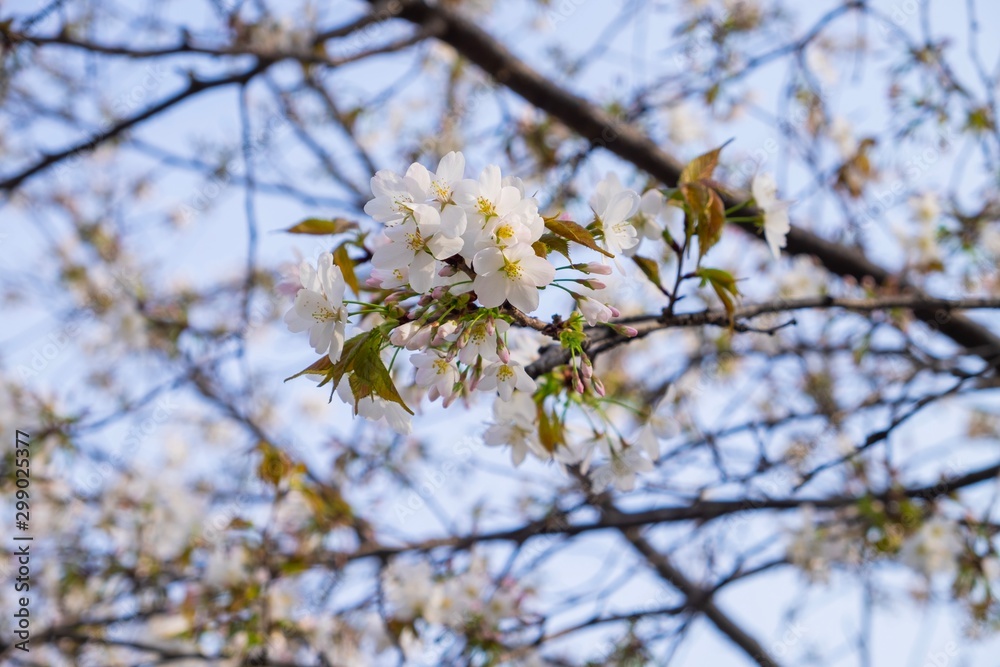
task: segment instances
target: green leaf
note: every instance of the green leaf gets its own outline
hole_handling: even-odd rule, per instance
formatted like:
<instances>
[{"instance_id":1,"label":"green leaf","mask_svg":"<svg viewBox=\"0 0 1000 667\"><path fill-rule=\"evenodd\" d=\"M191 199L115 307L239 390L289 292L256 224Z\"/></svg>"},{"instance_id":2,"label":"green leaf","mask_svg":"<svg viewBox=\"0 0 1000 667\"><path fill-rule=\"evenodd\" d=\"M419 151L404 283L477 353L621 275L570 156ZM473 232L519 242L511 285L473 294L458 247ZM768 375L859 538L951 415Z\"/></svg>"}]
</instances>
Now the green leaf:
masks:
<instances>
[{"instance_id":1,"label":"green leaf","mask_svg":"<svg viewBox=\"0 0 1000 667\"><path fill-rule=\"evenodd\" d=\"M567 328L559 333L560 344L566 349L581 352L583 344L587 342L587 335L583 332Z\"/></svg>"},{"instance_id":2,"label":"green leaf","mask_svg":"<svg viewBox=\"0 0 1000 667\"><path fill-rule=\"evenodd\" d=\"M726 220L725 207L721 198L714 189L707 189L708 195L708 202L703 215L700 217L697 232L699 240L699 256L703 257L721 238L722 230Z\"/></svg>"},{"instance_id":3,"label":"green leaf","mask_svg":"<svg viewBox=\"0 0 1000 667\"><path fill-rule=\"evenodd\" d=\"M555 452L560 445L565 445L565 435L563 425L555 414L550 415L541 404L537 404L537 411L539 422L539 440L543 447L550 453Z\"/></svg>"},{"instance_id":4,"label":"green leaf","mask_svg":"<svg viewBox=\"0 0 1000 667\"><path fill-rule=\"evenodd\" d=\"M285 379L284 382L297 378L304 375L327 375L333 366L328 355L325 355L303 370Z\"/></svg>"},{"instance_id":5,"label":"green leaf","mask_svg":"<svg viewBox=\"0 0 1000 667\"><path fill-rule=\"evenodd\" d=\"M740 295L735 278L728 272L723 270L701 267L696 271L696 275L702 278L701 287L710 284L722 303L726 311L730 318L730 326L734 324L733 314L734 316L735 306L733 298Z\"/></svg>"},{"instance_id":6,"label":"green leaf","mask_svg":"<svg viewBox=\"0 0 1000 667\"><path fill-rule=\"evenodd\" d=\"M704 216L709 201L708 188L698 183L687 183L681 185L679 189L686 205L685 216L685 231L686 237L685 242L687 243L701 225L701 221Z\"/></svg>"},{"instance_id":7,"label":"green leaf","mask_svg":"<svg viewBox=\"0 0 1000 667\"><path fill-rule=\"evenodd\" d=\"M661 284L661 280L658 263L651 259L637 255L633 255L632 259L649 280L659 287Z\"/></svg>"},{"instance_id":8,"label":"green leaf","mask_svg":"<svg viewBox=\"0 0 1000 667\"><path fill-rule=\"evenodd\" d=\"M257 472L259 477L273 486L277 487L283 479L293 471L294 464L287 454L266 441L260 441L257 446L262 456Z\"/></svg>"},{"instance_id":9,"label":"green leaf","mask_svg":"<svg viewBox=\"0 0 1000 667\"><path fill-rule=\"evenodd\" d=\"M326 235L330 235L342 233L358 227L357 223L343 218L324 219L322 218L308 218L283 231L295 234Z\"/></svg>"},{"instance_id":10,"label":"green leaf","mask_svg":"<svg viewBox=\"0 0 1000 667\"><path fill-rule=\"evenodd\" d=\"M351 289L356 296L360 295L360 286L355 272L354 263L350 258L347 251L347 244L345 243L338 246L333 253L333 261L340 269L346 283Z\"/></svg>"},{"instance_id":11,"label":"green leaf","mask_svg":"<svg viewBox=\"0 0 1000 667\"><path fill-rule=\"evenodd\" d=\"M720 152L729 142L697 157L687 164L682 171L679 178L679 184L693 183L704 179L711 178L718 165Z\"/></svg>"},{"instance_id":12,"label":"green leaf","mask_svg":"<svg viewBox=\"0 0 1000 667\"><path fill-rule=\"evenodd\" d=\"M572 221L553 218L545 218L545 225L550 231L559 236L579 244L596 251L608 257L614 257L614 255L599 247L596 242L593 235L583 227Z\"/></svg>"},{"instance_id":13,"label":"green leaf","mask_svg":"<svg viewBox=\"0 0 1000 667\"><path fill-rule=\"evenodd\" d=\"M382 360L380 353L384 341L380 330L374 329L358 350L353 360L352 366L353 372L349 379L350 384L355 400L355 413L357 413L357 401L363 398L375 395L392 402L399 403L408 413L414 414L405 403L395 387L390 374Z\"/></svg>"},{"instance_id":14,"label":"green leaf","mask_svg":"<svg viewBox=\"0 0 1000 667\"><path fill-rule=\"evenodd\" d=\"M381 341L381 333L377 328L370 331L362 333L346 341L340 358L337 363L332 365L325 380L319 385L321 386L332 381L335 388L339 384L345 374L353 370L355 361L362 350L372 337L375 336L379 338L378 343L380 347Z\"/></svg>"},{"instance_id":15,"label":"green leaf","mask_svg":"<svg viewBox=\"0 0 1000 667\"><path fill-rule=\"evenodd\" d=\"M302 493L313 513L313 519L320 530L330 530L337 527L349 524L353 516L353 509L336 489L324 485L314 488L309 485L299 484L294 487Z\"/></svg>"},{"instance_id":16,"label":"green leaf","mask_svg":"<svg viewBox=\"0 0 1000 667\"><path fill-rule=\"evenodd\" d=\"M544 244L549 252L557 252L565 257L569 261L571 261L569 247L567 239L552 233L543 235L538 241Z\"/></svg>"}]
</instances>

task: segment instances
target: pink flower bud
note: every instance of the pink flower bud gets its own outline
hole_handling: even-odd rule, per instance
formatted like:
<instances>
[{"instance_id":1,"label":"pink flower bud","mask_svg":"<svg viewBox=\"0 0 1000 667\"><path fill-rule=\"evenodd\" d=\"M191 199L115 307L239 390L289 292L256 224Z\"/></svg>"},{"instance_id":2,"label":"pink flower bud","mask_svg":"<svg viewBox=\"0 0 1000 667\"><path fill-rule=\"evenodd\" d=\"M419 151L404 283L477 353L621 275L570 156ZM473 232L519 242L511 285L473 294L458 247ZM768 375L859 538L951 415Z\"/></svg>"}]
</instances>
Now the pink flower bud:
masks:
<instances>
[{"instance_id":1,"label":"pink flower bud","mask_svg":"<svg viewBox=\"0 0 1000 667\"><path fill-rule=\"evenodd\" d=\"M434 333L434 329L430 325L422 327L413 334L406 343L406 349L413 351L422 349L428 346Z\"/></svg>"},{"instance_id":2,"label":"pink flower bud","mask_svg":"<svg viewBox=\"0 0 1000 667\"><path fill-rule=\"evenodd\" d=\"M510 359L510 354L509 350L504 343L503 340L498 338L496 350L501 362L505 364L509 363Z\"/></svg>"},{"instance_id":3,"label":"pink flower bud","mask_svg":"<svg viewBox=\"0 0 1000 667\"><path fill-rule=\"evenodd\" d=\"M477 362L470 375L467 382L470 391L475 391L482 376L481 373L481 357Z\"/></svg>"},{"instance_id":4,"label":"pink flower bud","mask_svg":"<svg viewBox=\"0 0 1000 667\"><path fill-rule=\"evenodd\" d=\"M589 262L586 266L585 272L600 275L611 275L613 269L609 266L598 262Z\"/></svg>"},{"instance_id":5,"label":"pink flower bud","mask_svg":"<svg viewBox=\"0 0 1000 667\"><path fill-rule=\"evenodd\" d=\"M381 288L382 281L374 276L370 276L365 282L366 285L375 288Z\"/></svg>"},{"instance_id":6,"label":"pink flower bud","mask_svg":"<svg viewBox=\"0 0 1000 667\"><path fill-rule=\"evenodd\" d=\"M435 335L433 341L433 345L438 346L442 345L452 339L457 329L458 325L453 320L439 325L435 323Z\"/></svg>"},{"instance_id":7,"label":"pink flower bud","mask_svg":"<svg viewBox=\"0 0 1000 667\"><path fill-rule=\"evenodd\" d=\"M441 277L449 277L455 275L457 271L455 267L446 264L439 270L438 275Z\"/></svg>"},{"instance_id":8,"label":"pink flower bud","mask_svg":"<svg viewBox=\"0 0 1000 667\"><path fill-rule=\"evenodd\" d=\"M389 304L398 302L402 298L402 293L398 292L394 292L386 296L383 300L383 304Z\"/></svg>"},{"instance_id":9,"label":"pink flower bud","mask_svg":"<svg viewBox=\"0 0 1000 667\"><path fill-rule=\"evenodd\" d=\"M495 323L492 317L488 317L486 321L485 327L487 335L491 336L495 334Z\"/></svg>"},{"instance_id":10,"label":"pink flower bud","mask_svg":"<svg viewBox=\"0 0 1000 667\"><path fill-rule=\"evenodd\" d=\"M601 380L595 376L591 380L591 384L595 392L601 397L605 397L605 388Z\"/></svg>"},{"instance_id":11,"label":"pink flower bud","mask_svg":"<svg viewBox=\"0 0 1000 667\"><path fill-rule=\"evenodd\" d=\"M447 292L447 287L441 286L434 289L431 294L432 298L436 300L440 300Z\"/></svg>"},{"instance_id":12,"label":"pink flower bud","mask_svg":"<svg viewBox=\"0 0 1000 667\"><path fill-rule=\"evenodd\" d=\"M616 317L614 318L620 317L621 314L619 310L613 306L609 305L611 304L606 304L611 311L612 317Z\"/></svg>"}]
</instances>

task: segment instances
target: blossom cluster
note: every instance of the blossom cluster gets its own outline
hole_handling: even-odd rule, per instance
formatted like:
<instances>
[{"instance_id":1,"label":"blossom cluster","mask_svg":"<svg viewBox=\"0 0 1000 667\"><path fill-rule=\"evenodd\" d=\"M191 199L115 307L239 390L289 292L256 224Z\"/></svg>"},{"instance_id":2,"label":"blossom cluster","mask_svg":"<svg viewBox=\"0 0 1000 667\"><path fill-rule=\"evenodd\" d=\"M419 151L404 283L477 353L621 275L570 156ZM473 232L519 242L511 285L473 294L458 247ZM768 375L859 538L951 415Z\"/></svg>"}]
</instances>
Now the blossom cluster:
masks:
<instances>
[{"instance_id":1,"label":"blossom cluster","mask_svg":"<svg viewBox=\"0 0 1000 667\"><path fill-rule=\"evenodd\" d=\"M492 580L485 559L476 557L465 571L444 576L436 576L430 564L425 561L410 563L398 560L392 562L383 572L383 583L389 616L405 626L400 632L399 642L407 657L415 659L424 653L424 642L420 636L422 627L435 626L462 633L468 638L480 641L497 640L501 635L501 622L521 616L523 602L529 592L510 579L504 579L497 584ZM484 595L484 591L492 591L491 595Z\"/></svg>"},{"instance_id":2,"label":"blossom cluster","mask_svg":"<svg viewBox=\"0 0 1000 667\"><path fill-rule=\"evenodd\" d=\"M336 394L358 414L371 420L384 420L399 433L409 433L411 411L393 380L411 367L412 376L401 383L410 398L440 400L445 407L478 391L496 396L495 421L484 436L487 445L510 445L515 465L530 453L542 459L579 463L586 471L593 447L578 449L565 437L565 409L543 429L546 402L567 387L579 396L601 399L606 391L585 350L585 326L605 325L626 336L636 331L612 320L620 315L600 277L623 271L620 256L633 257L649 278L651 260L635 256L641 242L662 239L681 262L695 235L700 243L698 261L719 238L726 214L709 178L718 158L718 149L693 161L682 177L681 187L671 191L649 190L640 196L611 173L597 184L589 201L593 216L585 227L563 216L543 217L536 199L528 195L520 178L503 176L498 165L486 166L476 178L467 178L465 157L457 151L443 156L434 172L415 162L403 174L381 169L371 179L372 198L363 209L378 226L377 236L360 235L354 246L364 251L371 271L361 283L344 245L334 252L322 252L315 266L305 260L299 268L299 287L285 321L292 332L307 333L313 350L325 357L305 371L334 384ZM654 446L606 437L608 464L595 471L594 486L632 487L636 471L651 470ZM536 373L528 372L541 344L534 338L536 354L511 354L519 336L532 335L554 338L570 357L564 383L541 390ZM776 199L773 180L761 179L754 186L767 238L776 254L787 231L787 204ZM557 291L573 298L574 312L547 322L538 316L542 292ZM671 235L666 218L682 209L690 221L679 244ZM737 294L727 273L708 269L716 292ZM571 253L599 253L602 261L572 262ZM359 296L357 301L346 299L348 286ZM587 407L586 399L563 403ZM357 333L349 338L347 328L353 322Z\"/></svg>"}]
</instances>

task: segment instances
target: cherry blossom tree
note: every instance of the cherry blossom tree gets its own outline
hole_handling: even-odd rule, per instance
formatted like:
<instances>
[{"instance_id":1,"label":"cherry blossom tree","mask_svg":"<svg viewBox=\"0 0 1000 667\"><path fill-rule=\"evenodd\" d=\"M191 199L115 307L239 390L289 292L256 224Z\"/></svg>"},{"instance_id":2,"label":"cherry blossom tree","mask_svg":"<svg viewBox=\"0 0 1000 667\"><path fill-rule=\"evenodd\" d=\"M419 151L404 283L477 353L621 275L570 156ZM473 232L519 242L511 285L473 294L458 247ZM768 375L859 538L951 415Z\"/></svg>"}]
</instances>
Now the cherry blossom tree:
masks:
<instances>
[{"instance_id":1,"label":"cherry blossom tree","mask_svg":"<svg viewBox=\"0 0 1000 667\"><path fill-rule=\"evenodd\" d=\"M342 0L338 2L53 0L0 5L0 237L5 333L0 349L0 425L9 444L0 463L4 508L0 651L4 665L377 665L989 665L995 660L1000 609L1000 412L995 393L1000 352L1000 133L997 123L1000 53L984 32L1000 15L986 0L829 0L813 4L766 0ZM32 537L30 575L19 570L17 535ZM30 595L30 625L13 614Z\"/></svg>"}]
</instances>

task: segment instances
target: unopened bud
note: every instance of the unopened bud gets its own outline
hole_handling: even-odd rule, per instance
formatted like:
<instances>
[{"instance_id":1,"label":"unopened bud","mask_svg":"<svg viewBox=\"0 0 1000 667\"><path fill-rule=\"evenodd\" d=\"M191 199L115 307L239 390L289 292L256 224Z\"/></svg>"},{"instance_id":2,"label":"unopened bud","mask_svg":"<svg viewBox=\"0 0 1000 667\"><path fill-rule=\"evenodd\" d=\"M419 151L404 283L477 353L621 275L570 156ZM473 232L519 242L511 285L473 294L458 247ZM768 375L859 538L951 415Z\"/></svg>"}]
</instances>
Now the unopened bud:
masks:
<instances>
[{"instance_id":1,"label":"unopened bud","mask_svg":"<svg viewBox=\"0 0 1000 667\"><path fill-rule=\"evenodd\" d=\"M447 287L441 286L434 289L431 294L432 298L436 300L440 300L447 292Z\"/></svg>"},{"instance_id":2,"label":"unopened bud","mask_svg":"<svg viewBox=\"0 0 1000 667\"><path fill-rule=\"evenodd\" d=\"M446 264L439 270L438 275L441 277L449 277L455 275L457 271L455 267Z\"/></svg>"},{"instance_id":3,"label":"unopened bud","mask_svg":"<svg viewBox=\"0 0 1000 667\"><path fill-rule=\"evenodd\" d=\"M629 337L634 337L638 334L638 330L632 327L624 325L618 324L611 324L610 327L617 333L624 336Z\"/></svg>"},{"instance_id":4,"label":"unopened bud","mask_svg":"<svg viewBox=\"0 0 1000 667\"><path fill-rule=\"evenodd\" d=\"M598 262L590 262L585 265L586 269L580 269L590 274L605 275L611 275L613 269L609 266Z\"/></svg>"},{"instance_id":5,"label":"unopened bud","mask_svg":"<svg viewBox=\"0 0 1000 667\"><path fill-rule=\"evenodd\" d=\"M460 383L456 383L451 391L448 395L443 397L442 403L443 407L447 408L460 396L462 384Z\"/></svg>"},{"instance_id":6,"label":"unopened bud","mask_svg":"<svg viewBox=\"0 0 1000 667\"><path fill-rule=\"evenodd\" d=\"M505 344L502 339L498 338L496 351L501 362L505 364L509 363L510 358L510 354L509 350Z\"/></svg>"},{"instance_id":7,"label":"unopened bud","mask_svg":"<svg viewBox=\"0 0 1000 667\"><path fill-rule=\"evenodd\" d=\"M470 391L475 391L482 376L481 370L482 372L481 358L476 360L477 361L470 374L468 381L468 386Z\"/></svg>"},{"instance_id":8,"label":"unopened bud","mask_svg":"<svg viewBox=\"0 0 1000 667\"><path fill-rule=\"evenodd\" d=\"M419 350L427 347L431 340L434 330L430 325L422 327L413 334L406 343L406 349L413 351Z\"/></svg>"},{"instance_id":9,"label":"unopened bud","mask_svg":"<svg viewBox=\"0 0 1000 667\"><path fill-rule=\"evenodd\" d=\"M601 397L605 397L605 388L602 381L595 376L591 380L591 384L594 391Z\"/></svg>"}]
</instances>

